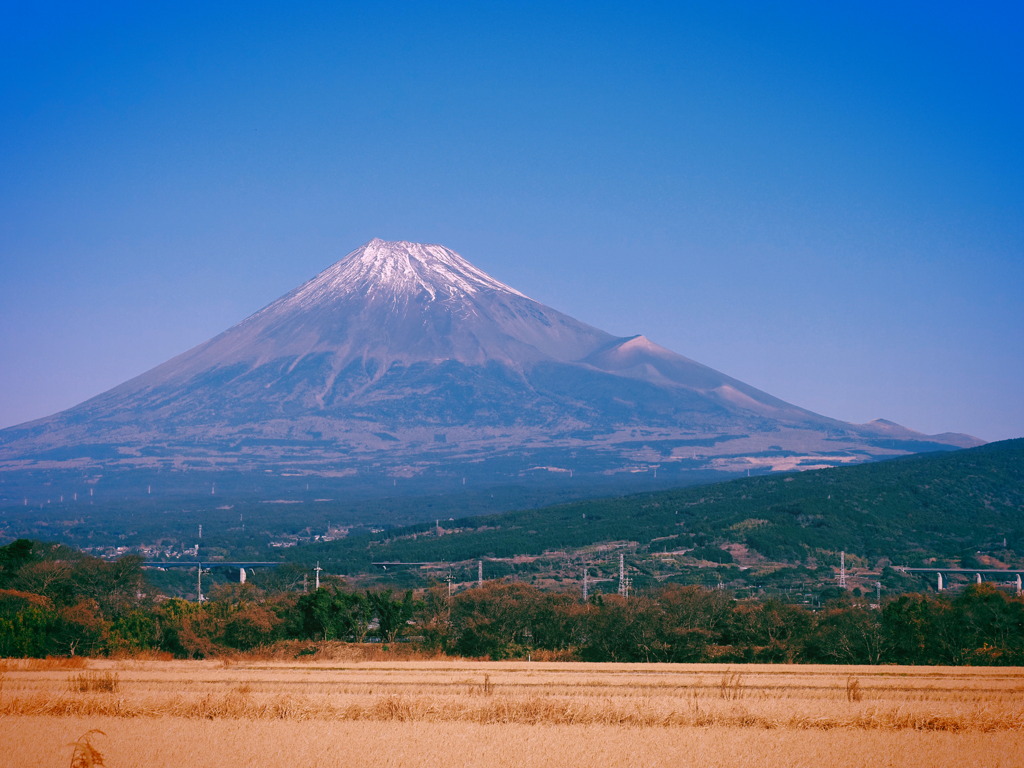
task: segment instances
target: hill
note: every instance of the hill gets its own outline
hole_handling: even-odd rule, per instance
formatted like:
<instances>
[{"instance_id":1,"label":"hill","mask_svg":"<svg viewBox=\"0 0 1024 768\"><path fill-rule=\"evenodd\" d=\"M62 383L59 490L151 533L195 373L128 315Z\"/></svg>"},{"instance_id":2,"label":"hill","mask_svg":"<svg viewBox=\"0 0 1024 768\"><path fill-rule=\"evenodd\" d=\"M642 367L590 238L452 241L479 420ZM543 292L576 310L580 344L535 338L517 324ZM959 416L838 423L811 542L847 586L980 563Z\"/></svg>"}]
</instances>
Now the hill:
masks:
<instances>
[{"instance_id":1,"label":"hill","mask_svg":"<svg viewBox=\"0 0 1024 768\"><path fill-rule=\"evenodd\" d=\"M547 508L445 521L440 526L420 525L293 550L290 558L308 561L318 559L327 568L350 574L372 572L374 561L461 563L481 558L507 559L503 568L487 563L492 573L523 570L539 556L564 563L608 562L615 550L629 552L633 568L660 578L671 578L673 565L776 563L812 568L837 565L841 550L865 566L940 564L995 567L1024 565L1024 438L954 452L920 455L861 465L741 479L712 485L570 503Z\"/></svg>"}]
</instances>

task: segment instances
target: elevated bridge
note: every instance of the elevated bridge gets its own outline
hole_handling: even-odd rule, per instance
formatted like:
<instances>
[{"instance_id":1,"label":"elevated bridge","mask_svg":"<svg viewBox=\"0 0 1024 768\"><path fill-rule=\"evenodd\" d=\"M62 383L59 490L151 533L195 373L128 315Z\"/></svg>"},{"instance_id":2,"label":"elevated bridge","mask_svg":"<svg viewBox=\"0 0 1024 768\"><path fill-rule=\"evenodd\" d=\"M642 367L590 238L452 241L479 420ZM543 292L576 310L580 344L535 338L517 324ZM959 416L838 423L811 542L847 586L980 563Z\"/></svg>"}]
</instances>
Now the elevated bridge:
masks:
<instances>
[{"instance_id":1,"label":"elevated bridge","mask_svg":"<svg viewBox=\"0 0 1024 768\"><path fill-rule=\"evenodd\" d=\"M247 575L246 569L265 568L277 568L283 563L270 561L264 562L257 561L247 562L215 561L143 561L142 567L162 569L196 569L197 571L217 569L238 570L240 583L245 583Z\"/></svg>"},{"instance_id":2,"label":"elevated bridge","mask_svg":"<svg viewBox=\"0 0 1024 768\"><path fill-rule=\"evenodd\" d=\"M1015 587L1017 594L1022 594L1022 574L1024 570L1000 569L975 569L928 567L911 567L893 566L894 570L905 573L934 573L937 577L937 591L943 591L945 587L943 574L973 574L976 583L982 583L985 577L990 581L1000 581L1011 584ZM996 579L995 576L1003 576L1005 580Z\"/></svg>"}]
</instances>

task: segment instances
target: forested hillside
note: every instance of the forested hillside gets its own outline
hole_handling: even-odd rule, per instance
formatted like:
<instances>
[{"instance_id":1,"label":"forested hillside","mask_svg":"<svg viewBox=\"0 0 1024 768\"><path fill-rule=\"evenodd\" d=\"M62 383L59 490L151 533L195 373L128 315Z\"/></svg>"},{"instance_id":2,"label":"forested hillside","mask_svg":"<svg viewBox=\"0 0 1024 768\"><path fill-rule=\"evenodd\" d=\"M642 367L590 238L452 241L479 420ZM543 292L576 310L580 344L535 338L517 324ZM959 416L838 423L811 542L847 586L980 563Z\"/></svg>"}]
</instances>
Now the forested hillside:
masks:
<instances>
[{"instance_id":1,"label":"forested hillside","mask_svg":"<svg viewBox=\"0 0 1024 768\"><path fill-rule=\"evenodd\" d=\"M439 525L420 525L293 550L289 556L297 560L318 560L341 573L361 573L379 561L458 562L484 557L508 557L582 548L604 542L633 542L633 552L693 551L728 560L727 545L737 545L771 562L811 564L844 551L873 562L885 558L898 565L937 563L974 567L978 555L1017 565L1024 550L1024 438L954 452L923 455L840 468L748 478L712 485L575 503L509 513L443 521Z\"/></svg>"}]
</instances>

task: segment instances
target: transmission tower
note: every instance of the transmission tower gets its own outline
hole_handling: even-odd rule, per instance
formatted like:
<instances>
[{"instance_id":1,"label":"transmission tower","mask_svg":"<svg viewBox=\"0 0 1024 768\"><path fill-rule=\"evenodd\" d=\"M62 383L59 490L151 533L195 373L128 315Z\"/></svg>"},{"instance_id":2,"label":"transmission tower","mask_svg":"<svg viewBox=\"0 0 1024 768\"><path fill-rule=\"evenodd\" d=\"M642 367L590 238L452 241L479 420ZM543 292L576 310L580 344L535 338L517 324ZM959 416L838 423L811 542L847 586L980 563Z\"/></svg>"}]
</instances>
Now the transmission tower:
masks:
<instances>
[{"instance_id":1,"label":"transmission tower","mask_svg":"<svg viewBox=\"0 0 1024 768\"><path fill-rule=\"evenodd\" d=\"M620 553L619 562L619 584L618 593L623 597L628 597L629 587L629 580L626 575L624 561L624 554Z\"/></svg>"},{"instance_id":2,"label":"transmission tower","mask_svg":"<svg viewBox=\"0 0 1024 768\"><path fill-rule=\"evenodd\" d=\"M845 589L847 586L846 574L845 561L845 550L841 554L841 559L839 579L838 585L841 589Z\"/></svg>"}]
</instances>

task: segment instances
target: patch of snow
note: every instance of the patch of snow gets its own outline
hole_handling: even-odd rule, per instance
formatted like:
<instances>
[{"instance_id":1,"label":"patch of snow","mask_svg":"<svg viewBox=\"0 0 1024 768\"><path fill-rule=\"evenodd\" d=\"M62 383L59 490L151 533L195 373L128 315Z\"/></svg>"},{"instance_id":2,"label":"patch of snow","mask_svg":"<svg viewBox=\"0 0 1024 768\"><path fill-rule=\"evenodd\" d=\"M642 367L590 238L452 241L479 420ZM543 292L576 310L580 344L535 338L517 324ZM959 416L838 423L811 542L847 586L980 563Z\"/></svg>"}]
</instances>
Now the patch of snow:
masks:
<instances>
[{"instance_id":1,"label":"patch of snow","mask_svg":"<svg viewBox=\"0 0 1024 768\"><path fill-rule=\"evenodd\" d=\"M824 455L820 454L811 455L802 455L762 457L728 457L712 459L710 463L714 468L725 471L741 471L749 469L768 470L775 472L798 471L829 468L835 465L863 461L862 457L843 454Z\"/></svg>"},{"instance_id":2,"label":"patch of snow","mask_svg":"<svg viewBox=\"0 0 1024 768\"><path fill-rule=\"evenodd\" d=\"M768 404L759 401L742 392L728 384L717 387L713 391L721 398L735 405L751 410L759 412L771 412L779 410Z\"/></svg>"}]
</instances>

